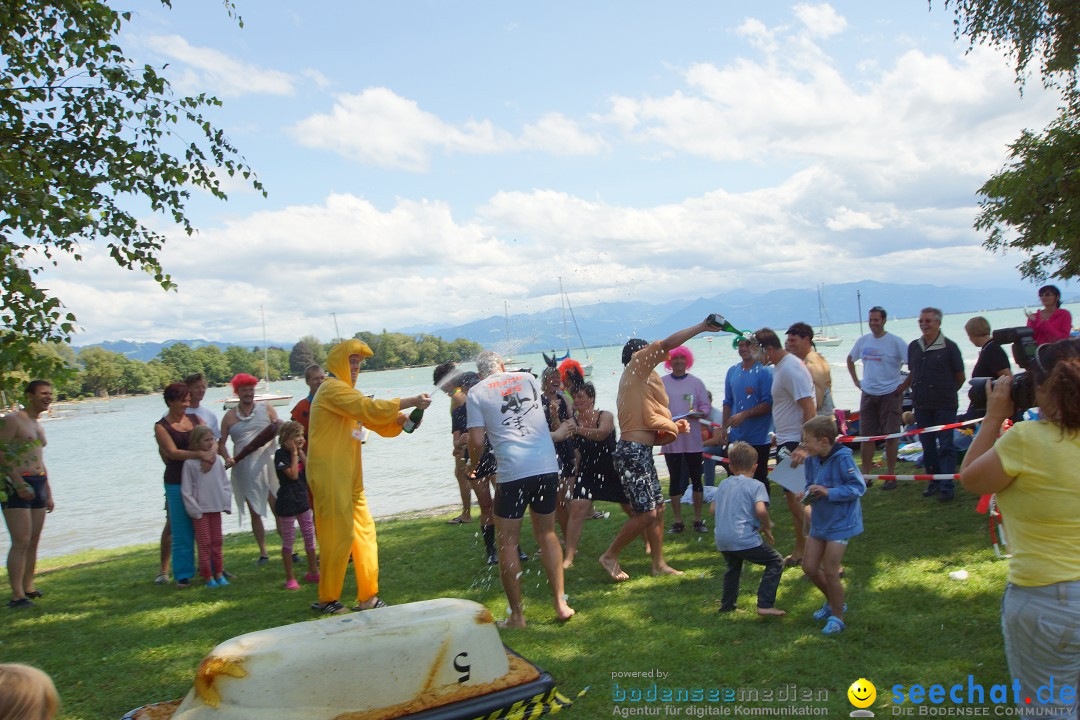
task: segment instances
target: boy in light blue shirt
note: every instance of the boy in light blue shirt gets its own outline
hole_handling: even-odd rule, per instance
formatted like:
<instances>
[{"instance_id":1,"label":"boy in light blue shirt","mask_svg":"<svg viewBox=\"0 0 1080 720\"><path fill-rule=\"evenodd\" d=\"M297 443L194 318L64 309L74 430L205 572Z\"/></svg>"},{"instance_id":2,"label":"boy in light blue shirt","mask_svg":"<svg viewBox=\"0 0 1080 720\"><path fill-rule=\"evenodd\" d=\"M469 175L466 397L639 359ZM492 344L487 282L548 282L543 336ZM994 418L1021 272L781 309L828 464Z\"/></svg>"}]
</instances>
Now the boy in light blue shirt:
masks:
<instances>
[{"instance_id":1,"label":"boy in light blue shirt","mask_svg":"<svg viewBox=\"0 0 1080 720\"><path fill-rule=\"evenodd\" d=\"M826 620L822 633L830 635L840 633L847 627L843 618L847 608L844 589L840 576L842 561L849 540L863 532L860 498L866 491L865 483L849 448L836 442L838 431L833 417L817 416L803 425L803 443L809 455L805 465L805 502L812 503L809 535L802 565L805 574L823 594L826 600L822 607L812 614L816 621Z\"/></svg>"},{"instance_id":2,"label":"boy in light blue shirt","mask_svg":"<svg viewBox=\"0 0 1080 720\"><path fill-rule=\"evenodd\" d=\"M786 612L774 607L777 589L783 569L783 557L770 545L774 542L768 510L769 495L766 487L752 476L758 463L758 451L748 443L739 441L730 444L727 457L733 475L719 485L710 509L714 516L714 535L717 549L722 553L728 565L724 578L720 613L735 611L743 562L747 561L765 566L758 590L757 613L764 616L784 616ZM759 533L764 536L768 543L762 541Z\"/></svg>"}]
</instances>

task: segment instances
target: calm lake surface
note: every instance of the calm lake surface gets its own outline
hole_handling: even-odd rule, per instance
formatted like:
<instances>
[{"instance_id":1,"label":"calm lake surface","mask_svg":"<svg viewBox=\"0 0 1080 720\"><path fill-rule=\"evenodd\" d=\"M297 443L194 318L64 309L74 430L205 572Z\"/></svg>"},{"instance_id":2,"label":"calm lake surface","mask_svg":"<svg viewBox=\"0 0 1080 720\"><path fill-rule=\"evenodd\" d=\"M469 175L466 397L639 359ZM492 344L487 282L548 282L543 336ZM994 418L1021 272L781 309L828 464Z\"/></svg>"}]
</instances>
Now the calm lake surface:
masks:
<instances>
[{"instance_id":1,"label":"calm lake surface","mask_svg":"<svg viewBox=\"0 0 1080 720\"><path fill-rule=\"evenodd\" d=\"M56 418L43 423L49 443L44 455L56 501L56 511L48 517L41 541L40 556L54 556L96 548L110 548L157 541L164 522L162 467L151 427L167 409L160 395L56 406ZM449 400L438 393L417 433L386 439L372 434L363 451L366 494L373 514L380 516L459 503L450 450ZM739 360L728 336L693 339L689 344L696 357L691 373L701 378L720 402L726 369ZM382 399L431 391L432 367L361 373L356 388ZM834 399L838 408L858 407L859 394L848 376L845 359L860 331L858 323L836 326L837 334L845 338L840 346L818 348L833 366ZM995 329L1025 324L1022 309L947 315L942 323L945 334L960 345L970 375L978 350L968 342L962 326L972 315L983 314ZM617 384L621 368L621 346L591 349L598 408L614 410ZM920 335L914 318L890 319L886 329L909 341ZM293 404L306 395L306 385L300 380L274 383L273 391L294 394ZM211 388L203 404L222 416L222 400L231 393L229 388ZM514 365L541 371L544 362L539 354L521 354L514 357ZM223 520L225 533L241 531L235 512ZM0 539L0 553L7 554L8 538L5 532ZM1076 319L1080 305L1066 305ZM286 419L291 405L276 409ZM582 351L576 350L573 357L582 361ZM774 328L782 335L787 326Z\"/></svg>"}]
</instances>

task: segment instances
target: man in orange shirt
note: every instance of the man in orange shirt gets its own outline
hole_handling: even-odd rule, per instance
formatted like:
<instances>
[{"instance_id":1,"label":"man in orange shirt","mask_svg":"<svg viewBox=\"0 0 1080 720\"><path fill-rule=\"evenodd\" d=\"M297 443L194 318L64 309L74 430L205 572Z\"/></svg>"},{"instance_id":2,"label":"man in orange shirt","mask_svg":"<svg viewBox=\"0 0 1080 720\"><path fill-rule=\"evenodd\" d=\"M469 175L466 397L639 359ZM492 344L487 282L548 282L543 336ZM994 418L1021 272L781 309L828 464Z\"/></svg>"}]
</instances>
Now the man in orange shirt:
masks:
<instances>
[{"instance_id":1,"label":"man in orange shirt","mask_svg":"<svg viewBox=\"0 0 1080 720\"><path fill-rule=\"evenodd\" d=\"M305 440L308 440L309 418L311 403L319 386L325 378L325 373L319 364L313 364L305 367L305 381L309 388L309 394L298 402L291 411L291 419L303 425Z\"/></svg>"}]
</instances>

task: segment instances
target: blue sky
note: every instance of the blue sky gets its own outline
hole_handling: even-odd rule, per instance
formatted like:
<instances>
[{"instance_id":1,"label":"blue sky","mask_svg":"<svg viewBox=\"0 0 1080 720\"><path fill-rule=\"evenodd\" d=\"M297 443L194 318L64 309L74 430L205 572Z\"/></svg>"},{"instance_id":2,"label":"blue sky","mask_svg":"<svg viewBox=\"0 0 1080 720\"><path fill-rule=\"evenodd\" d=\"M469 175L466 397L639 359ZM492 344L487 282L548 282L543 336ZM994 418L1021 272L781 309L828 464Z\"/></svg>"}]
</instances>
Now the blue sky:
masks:
<instances>
[{"instance_id":1,"label":"blue sky","mask_svg":"<svg viewBox=\"0 0 1080 720\"><path fill-rule=\"evenodd\" d=\"M244 28L229 19L218 0L191 0L169 10L149 1L136 6L121 43L136 60L163 66L178 92L213 92L225 105L212 113L269 189L267 199L232 183L228 204L197 194L189 209L200 234L189 239L154 217L146 220L174 237L162 256L180 291L164 294L148 277L114 268L102 248L85 248L83 263L64 262L47 278L84 329L76 345L111 339L161 340L178 336L241 341L260 338L259 305L264 305L271 338L332 337L334 311L343 333L465 320L502 313L504 299L515 314L557 306L557 277L562 275L577 307L594 301L691 299L732 288L802 287L862 279L976 286L1025 286L1015 269L1020 256L987 254L971 225L977 209L976 189L1006 161L1006 146L1024 128L1042 128L1053 115L1058 98L1034 81L1020 96L1007 57L954 40L951 14L923 2L442 3L294 2L236 0Z\"/></svg>"}]
</instances>

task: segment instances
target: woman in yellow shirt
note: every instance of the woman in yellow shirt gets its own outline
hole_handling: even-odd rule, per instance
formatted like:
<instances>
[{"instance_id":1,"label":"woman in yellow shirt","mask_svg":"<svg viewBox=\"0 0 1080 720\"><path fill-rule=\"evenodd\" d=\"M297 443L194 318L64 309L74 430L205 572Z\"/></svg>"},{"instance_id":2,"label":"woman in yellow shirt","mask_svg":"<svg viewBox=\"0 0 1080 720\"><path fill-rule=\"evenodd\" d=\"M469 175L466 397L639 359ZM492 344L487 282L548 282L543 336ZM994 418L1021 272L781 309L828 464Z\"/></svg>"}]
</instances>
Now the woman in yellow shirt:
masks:
<instances>
[{"instance_id":1,"label":"woman in yellow shirt","mask_svg":"<svg viewBox=\"0 0 1080 720\"><path fill-rule=\"evenodd\" d=\"M997 379L990 390L986 417L960 468L963 487L978 494L997 493L997 502L1008 524L1012 554L1002 609L1002 628L1010 674L1021 682L1020 705L1028 710L1040 702L1040 718L1075 718L1077 710L1076 688L1080 679L1080 474L1080 340L1065 340L1040 346L1029 370L1034 379L1041 420L1018 423L997 439L999 427L1014 412L1010 376ZM1038 694L1043 685L1052 688L1051 697ZM1064 685L1074 690L1062 693Z\"/></svg>"}]
</instances>

